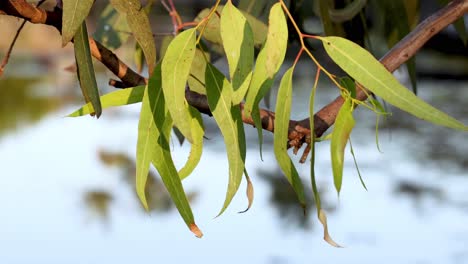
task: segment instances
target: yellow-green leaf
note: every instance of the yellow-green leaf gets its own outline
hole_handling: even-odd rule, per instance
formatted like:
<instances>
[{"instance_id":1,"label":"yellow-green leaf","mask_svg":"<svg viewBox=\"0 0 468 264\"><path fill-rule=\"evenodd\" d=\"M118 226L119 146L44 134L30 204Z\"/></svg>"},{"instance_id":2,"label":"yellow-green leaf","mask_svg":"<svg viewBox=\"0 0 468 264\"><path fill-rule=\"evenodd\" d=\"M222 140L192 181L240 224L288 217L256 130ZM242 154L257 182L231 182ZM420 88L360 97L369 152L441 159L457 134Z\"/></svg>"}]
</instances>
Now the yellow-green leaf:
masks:
<instances>
[{"instance_id":1,"label":"yellow-green leaf","mask_svg":"<svg viewBox=\"0 0 468 264\"><path fill-rule=\"evenodd\" d=\"M367 51L351 41L337 37L322 37L321 39L328 55L345 71L358 82L375 94L391 104L419 118L435 124L465 131L468 131L468 127L454 118L435 108L416 96L416 95L407 89L379 62Z\"/></svg>"},{"instance_id":2,"label":"yellow-green leaf","mask_svg":"<svg viewBox=\"0 0 468 264\"><path fill-rule=\"evenodd\" d=\"M246 153L245 137L240 107L232 105L232 98L233 90L230 83L220 71L209 63L206 70L206 86L208 103L211 111L223 135L229 162L229 178L228 187L224 204L218 216L222 214L228 206L237 192L242 179L243 172Z\"/></svg>"},{"instance_id":3,"label":"yellow-green leaf","mask_svg":"<svg viewBox=\"0 0 468 264\"><path fill-rule=\"evenodd\" d=\"M254 43L252 30L244 15L229 1L223 9L221 16L221 35L223 42L223 46L225 51L229 66L230 79L234 90L233 99L233 104L237 105L243 100L249 86L252 75L252 71L254 56Z\"/></svg>"},{"instance_id":4,"label":"yellow-green leaf","mask_svg":"<svg viewBox=\"0 0 468 264\"><path fill-rule=\"evenodd\" d=\"M110 0L111 3L117 10L119 12L126 15L127 22L136 40L141 47L145 56L149 70L150 75L155 67L156 61L156 47L149 19L146 13L139 0Z\"/></svg>"},{"instance_id":5,"label":"yellow-green leaf","mask_svg":"<svg viewBox=\"0 0 468 264\"><path fill-rule=\"evenodd\" d=\"M70 42L76 33L78 29L82 24L88 15L91 8L95 0L64 0L63 3L62 28L62 45L65 46L69 42Z\"/></svg>"},{"instance_id":6,"label":"yellow-green leaf","mask_svg":"<svg viewBox=\"0 0 468 264\"><path fill-rule=\"evenodd\" d=\"M173 124L170 116L165 104L163 93L161 86L161 72L159 64L150 79L144 95L140 117L138 132L137 155L137 168L136 183L137 193L145 208L148 208L144 191L148 175L150 161L154 165L161 177L166 187L180 214L191 231L199 238L203 235L195 223L192 211L178 174L171 156L169 142L170 132Z\"/></svg>"},{"instance_id":7,"label":"yellow-green leaf","mask_svg":"<svg viewBox=\"0 0 468 264\"><path fill-rule=\"evenodd\" d=\"M246 12L241 11L247 20L253 32L254 38L254 44L256 47L260 47L264 44L267 34L268 29L266 25L260 20ZM217 15L213 15L207 23L205 30L203 34L203 38L215 44L222 45L223 42L221 37L220 28L220 19ZM202 10L195 19L196 22L199 22L203 19L209 14L211 10L207 8ZM219 5L217 9L217 13L220 14L222 13L223 5ZM203 26L200 26L199 29L203 29Z\"/></svg>"},{"instance_id":8,"label":"yellow-green leaf","mask_svg":"<svg viewBox=\"0 0 468 264\"><path fill-rule=\"evenodd\" d=\"M83 95L85 99L86 103L90 102L93 108L92 112L99 118L102 111L99 93L96 81L94 69L90 50L86 24L84 21L78 29L74 37L74 48L76 63L77 67L78 77Z\"/></svg>"},{"instance_id":9,"label":"yellow-green leaf","mask_svg":"<svg viewBox=\"0 0 468 264\"><path fill-rule=\"evenodd\" d=\"M275 75L284 59L285 54L269 55L273 47L280 48L284 53L287 45L287 30L286 32L286 36L277 36L277 29L273 28L281 24L284 26L286 22L280 3L276 3L272 8L270 12L270 25L268 29L268 34L266 42L263 48L260 52L257 58L255 68L247 95L244 107L244 114L248 117L252 117L257 130L259 141L260 155L262 155L263 134L259 109L259 103L261 100L267 93L273 83ZM270 71L274 68L277 71L272 76ZM276 65L274 67L268 66L270 64Z\"/></svg>"},{"instance_id":10,"label":"yellow-green leaf","mask_svg":"<svg viewBox=\"0 0 468 264\"><path fill-rule=\"evenodd\" d=\"M254 197L254 188L250 178L245 168L244 171L244 172L247 183L246 194L248 201L248 205L246 209L242 211L238 212L240 213L244 213L248 211L251 207L253 203Z\"/></svg>"},{"instance_id":11,"label":"yellow-green leaf","mask_svg":"<svg viewBox=\"0 0 468 264\"><path fill-rule=\"evenodd\" d=\"M119 106L137 103L141 102L144 94L145 86L135 86L137 87L128 88L114 91L104 95L100 97L102 105L100 106L104 109L115 106ZM83 106L79 109L68 115L68 117L77 117L87 115L93 112L93 109L91 103L87 103L87 104Z\"/></svg>"},{"instance_id":12,"label":"yellow-green leaf","mask_svg":"<svg viewBox=\"0 0 468 264\"><path fill-rule=\"evenodd\" d=\"M196 33L195 29L189 29L179 34L169 45L162 62L162 81L165 99L175 125L182 133L186 137L189 142L194 143L191 130L191 117L188 104L185 98L185 93L186 85L193 59L194 59L196 47Z\"/></svg>"},{"instance_id":13,"label":"yellow-green leaf","mask_svg":"<svg viewBox=\"0 0 468 264\"><path fill-rule=\"evenodd\" d=\"M190 106L191 120L191 128L192 134L194 141L191 145L191 150L187 161L183 168L179 170L179 175L181 179L183 179L190 175L198 164L201 158L202 153L203 143L204 130L202 118L200 112L196 109Z\"/></svg>"},{"instance_id":14,"label":"yellow-green leaf","mask_svg":"<svg viewBox=\"0 0 468 264\"><path fill-rule=\"evenodd\" d=\"M276 3L271 9L269 17L269 24L267 40L265 45L266 51L266 66L267 74L269 78L274 78L284 60L286 52L288 39L288 29L286 19L282 7L280 3Z\"/></svg>"},{"instance_id":15,"label":"yellow-green leaf","mask_svg":"<svg viewBox=\"0 0 468 264\"><path fill-rule=\"evenodd\" d=\"M287 152L289 123L292 100L292 78L294 66L286 71L281 81L276 104L274 125L275 129L274 138L274 152L277 160L282 171L293 188L302 206L305 208L306 203L303 185L296 169Z\"/></svg>"},{"instance_id":16,"label":"yellow-green leaf","mask_svg":"<svg viewBox=\"0 0 468 264\"><path fill-rule=\"evenodd\" d=\"M196 50L194 59L192 63L189 76L187 81L189 86L190 90L196 92L200 94L206 94L205 83L205 73L207 61L211 60L210 59L210 53L202 51L199 47Z\"/></svg>"},{"instance_id":17,"label":"yellow-green leaf","mask_svg":"<svg viewBox=\"0 0 468 264\"><path fill-rule=\"evenodd\" d=\"M330 145L331 147L331 157L333 174L334 182L335 187L338 193L340 192L342 183L343 166L344 156L344 150L348 141L351 131L353 128L355 123L354 119L352 115L352 101L348 98L344 103L339 111L335 122Z\"/></svg>"}]
</instances>

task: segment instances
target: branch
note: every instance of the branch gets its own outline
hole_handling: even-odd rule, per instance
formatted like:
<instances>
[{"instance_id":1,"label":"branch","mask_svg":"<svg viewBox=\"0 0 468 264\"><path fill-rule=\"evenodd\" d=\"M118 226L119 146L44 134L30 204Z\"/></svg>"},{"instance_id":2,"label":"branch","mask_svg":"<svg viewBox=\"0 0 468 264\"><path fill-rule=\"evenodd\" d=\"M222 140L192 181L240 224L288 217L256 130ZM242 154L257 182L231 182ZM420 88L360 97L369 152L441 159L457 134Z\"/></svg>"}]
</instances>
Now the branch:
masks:
<instances>
[{"instance_id":1,"label":"branch","mask_svg":"<svg viewBox=\"0 0 468 264\"><path fill-rule=\"evenodd\" d=\"M433 36L468 12L468 0L455 0L423 21L416 28L389 51L380 61L389 71L393 72L410 58ZM62 10L56 7L53 11L47 11L41 8L37 8L23 0L1 0L0 5L0 15L8 15L22 18L32 23L46 24L54 27L61 31ZM92 55L102 63L122 81L122 86L129 87L140 85L146 83L146 79L131 69L114 54L100 43L90 37L90 46ZM340 96L317 112L314 116L315 134L319 138L334 122L338 112L345 100ZM290 120L289 131L289 146L294 147L295 152L305 143L310 144L310 127L309 118L300 121ZM200 112L211 115L206 96L187 90L186 97L189 104L197 108ZM260 112L263 129L274 133L274 123L275 113L261 108ZM366 100L366 94L362 89L358 89L356 97L360 100ZM254 125L253 120L242 115L243 123ZM304 161L309 148L307 148L301 160Z\"/></svg>"}]
</instances>

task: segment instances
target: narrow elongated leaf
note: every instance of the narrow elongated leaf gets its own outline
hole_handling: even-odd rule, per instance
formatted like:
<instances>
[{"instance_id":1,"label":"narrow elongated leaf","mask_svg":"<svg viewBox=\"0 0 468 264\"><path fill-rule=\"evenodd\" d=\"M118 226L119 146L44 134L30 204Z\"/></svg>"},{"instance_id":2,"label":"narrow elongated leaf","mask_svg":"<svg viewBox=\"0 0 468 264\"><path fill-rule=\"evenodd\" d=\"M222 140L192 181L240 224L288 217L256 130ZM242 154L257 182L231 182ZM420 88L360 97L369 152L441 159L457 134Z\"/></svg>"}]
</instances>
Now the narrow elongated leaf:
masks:
<instances>
[{"instance_id":1,"label":"narrow elongated leaf","mask_svg":"<svg viewBox=\"0 0 468 264\"><path fill-rule=\"evenodd\" d=\"M78 29L82 24L88 15L91 8L95 0L64 0L63 3L62 28L62 45L65 46L73 38L76 33Z\"/></svg>"},{"instance_id":2,"label":"narrow elongated leaf","mask_svg":"<svg viewBox=\"0 0 468 264\"><path fill-rule=\"evenodd\" d=\"M248 211L251 207L253 203L254 197L254 188L250 178L246 170L244 170L245 177L247 182L246 195L248 199L248 205L246 209L242 211L238 212L239 213L244 213Z\"/></svg>"},{"instance_id":3,"label":"narrow elongated leaf","mask_svg":"<svg viewBox=\"0 0 468 264\"><path fill-rule=\"evenodd\" d=\"M150 75L155 67L156 59L156 47L151 28L148 16L145 11L145 9L143 9L139 0L110 0L111 4L121 13L126 15L127 22L136 40L141 47L145 55L149 70Z\"/></svg>"},{"instance_id":4,"label":"narrow elongated leaf","mask_svg":"<svg viewBox=\"0 0 468 264\"><path fill-rule=\"evenodd\" d=\"M328 226L325 211L321 207L321 203L320 194L317 187L315 171L315 134L312 129L311 141L310 146L311 156L311 168L310 166L311 173L311 177L312 189L316 207L317 211L317 217L321 223L323 227L324 233L324 240L331 245L336 247L340 247L331 237L328 232ZM319 79L320 72L317 72L316 80L315 80L313 88L310 95L309 106L309 112L310 116L314 116L315 110L314 112L315 96L317 87ZM313 128L315 127L314 118L310 118L310 127Z\"/></svg>"},{"instance_id":5,"label":"narrow elongated leaf","mask_svg":"<svg viewBox=\"0 0 468 264\"><path fill-rule=\"evenodd\" d=\"M253 32L254 38L254 43L255 47L260 47L264 44L267 34L268 29L266 25L260 20L246 12L241 11L247 20ZM220 32L220 19L217 15L213 15L207 23L205 30L203 34L203 38L215 44L222 45L223 41ZM199 22L203 19L209 14L211 10L207 8L202 10L195 19L196 22ZM223 5L219 5L217 9L217 13L221 14L224 7ZM199 29L203 28L202 25Z\"/></svg>"},{"instance_id":6,"label":"narrow elongated leaf","mask_svg":"<svg viewBox=\"0 0 468 264\"><path fill-rule=\"evenodd\" d=\"M116 49L122 46L127 41L130 36L129 32L131 31L128 25L127 20L125 15L118 12L114 9L112 5L108 4L104 10L103 10L97 23L97 28L94 34L95 40L101 43L108 48L112 49Z\"/></svg>"},{"instance_id":7,"label":"narrow elongated leaf","mask_svg":"<svg viewBox=\"0 0 468 264\"><path fill-rule=\"evenodd\" d=\"M223 9L221 16L221 35L223 42L223 46L225 51L229 66L230 79L234 90L233 99L233 105L239 104L243 100L249 86L252 75L252 71L254 56L254 43L253 34L249 24L241 12L229 1Z\"/></svg>"},{"instance_id":8,"label":"narrow elongated leaf","mask_svg":"<svg viewBox=\"0 0 468 264\"><path fill-rule=\"evenodd\" d=\"M282 7L280 3L276 3L271 9L269 17L269 24L267 40L265 46L267 54L266 55L266 66L267 74L269 78L274 78L284 60L285 55L286 53L288 37L288 28L286 20Z\"/></svg>"},{"instance_id":9,"label":"narrow elongated leaf","mask_svg":"<svg viewBox=\"0 0 468 264\"><path fill-rule=\"evenodd\" d=\"M94 69L90 50L86 24L84 21L77 31L74 37L74 49L79 81L82 92L85 99L86 103L90 102L93 108L93 111L97 118L99 118L102 111L99 93L96 81Z\"/></svg>"},{"instance_id":10,"label":"narrow elongated leaf","mask_svg":"<svg viewBox=\"0 0 468 264\"><path fill-rule=\"evenodd\" d=\"M242 179L246 154L245 137L240 107L232 105L232 98L233 90L230 83L220 71L208 63L206 71L206 86L208 102L211 111L223 135L229 162L229 179L225 202L218 216L222 214L230 203L237 192Z\"/></svg>"},{"instance_id":11,"label":"narrow elongated leaf","mask_svg":"<svg viewBox=\"0 0 468 264\"><path fill-rule=\"evenodd\" d=\"M352 113L352 101L348 98L343 105L340 110L337 116L332 134L331 143L330 142L331 150L331 157L334 182L335 187L338 193L340 192L342 183L343 166L344 156L344 150L348 141L351 131L354 126L355 122Z\"/></svg>"},{"instance_id":12,"label":"narrow elongated leaf","mask_svg":"<svg viewBox=\"0 0 468 264\"><path fill-rule=\"evenodd\" d=\"M189 142L194 143L191 131L191 117L188 104L185 98L185 91L186 85L193 59L195 55L196 46L196 33L195 29L190 29L181 33L170 43L168 47L162 63L162 80L165 99L174 122L177 127L187 139Z\"/></svg>"},{"instance_id":13,"label":"narrow elongated leaf","mask_svg":"<svg viewBox=\"0 0 468 264\"><path fill-rule=\"evenodd\" d=\"M378 96L389 103L419 118L435 124L465 131L468 131L468 127L452 117L433 107L418 97L399 83L397 79L379 62L368 52L356 44L348 40L337 37L323 37L322 40L326 51L333 60L345 71L358 82Z\"/></svg>"},{"instance_id":14,"label":"narrow elongated leaf","mask_svg":"<svg viewBox=\"0 0 468 264\"><path fill-rule=\"evenodd\" d=\"M200 112L196 109L190 106L191 120L191 128L192 134L194 141L191 145L190 153L187 161L183 168L179 171L179 175L181 179L183 179L190 175L198 164L201 158L202 153L203 143L204 130L202 118Z\"/></svg>"},{"instance_id":15,"label":"narrow elongated leaf","mask_svg":"<svg viewBox=\"0 0 468 264\"><path fill-rule=\"evenodd\" d=\"M278 70L284 59L287 44L287 29L286 32L286 36L278 36L277 32L283 32L283 30L279 31L273 27L282 27L287 26L283 11L282 12L281 4L277 3L272 8L270 12L268 34L266 42L263 48L258 55L251 83L247 95L246 102L244 106L244 114L248 117L252 117L256 126L259 139L260 156L262 154L263 134L259 109L259 103L261 100L267 93L273 83L274 78ZM269 55L269 53L273 51L271 47L276 47L282 50L282 54ZM275 74L271 75L272 69L276 69ZM276 65L274 66L268 66L268 64Z\"/></svg>"},{"instance_id":16,"label":"narrow elongated leaf","mask_svg":"<svg viewBox=\"0 0 468 264\"><path fill-rule=\"evenodd\" d=\"M303 185L296 169L287 152L288 135L290 115L292 100L292 77L294 66L286 71L281 81L278 93L276 105L274 127L275 127L274 140L274 152L277 160L282 171L293 188L302 206L305 208L306 203Z\"/></svg>"},{"instance_id":17,"label":"narrow elongated leaf","mask_svg":"<svg viewBox=\"0 0 468 264\"><path fill-rule=\"evenodd\" d=\"M187 81L189 86L190 90L196 92L200 94L206 94L205 83L205 72L206 68L207 60L209 61L210 57L210 53L202 51L199 47L196 50L194 59L190 70L190 74Z\"/></svg>"},{"instance_id":18,"label":"narrow elongated leaf","mask_svg":"<svg viewBox=\"0 0 468 264\"><path fill-rule=\"evenodd\" d=\"M135 86L137 87L128 88L114 91L104 95L100 97L102 110L114 106L119 106L137 103L141 102L144 94L145 86ZM77 117L87 115L93 112L93 108L91 103L87 103L87 104L83 106L79 109L68 115L68 117Z\"/></svg>"},{"instance_id":19,"label":"narrow elongated leaf","mask_svg":"<svg viewBox=\"0 0 468 264\"><path fill-rule=\"evenodd\" d=\"M150 161L158 171L167 189L179 212L189 228L197 237L201 237L202 233L195 223L191 209L180 179L171 156L169 142L170 132L173 124L168 111L165 105L163 93L161 86L161 71L159 66L157 66L152 77L149 82L143 99L142 108L140 116L137 149L137 170L136 183L137 193L141 200L145 208L148 208L144 191L149 169Z\"/></svg>"}]
</instances>

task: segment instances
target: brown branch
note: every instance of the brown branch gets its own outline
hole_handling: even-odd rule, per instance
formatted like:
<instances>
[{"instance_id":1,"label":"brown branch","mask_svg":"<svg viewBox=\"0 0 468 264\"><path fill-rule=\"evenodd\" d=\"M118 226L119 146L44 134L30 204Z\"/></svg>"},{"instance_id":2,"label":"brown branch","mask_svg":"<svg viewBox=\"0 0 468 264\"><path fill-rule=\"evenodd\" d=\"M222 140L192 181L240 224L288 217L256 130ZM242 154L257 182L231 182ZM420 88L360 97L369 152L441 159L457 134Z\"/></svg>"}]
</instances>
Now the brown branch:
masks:
<instances>
[{"instance_id":1,"label":"brown branch","mask_svg":"<svg viewBox=\"0 0 468 264\"><path fill-rule=\"evenodd\" d=\"M468 0L454 0L445 7L441 9L418 25L415 29L388 52L380 61L390 71L394 71L416 53L431 37L463 15L468 12ZM12 16L22 18L30 22L50 25L56 27L60 32L61 26L62 9L56 8L52 11L47 11L41 8L37 8L23 0L4 0L0 2L0 15L6 14ZM132 70L124 63L111 51L90 37L90 44L92 55L102 63L122 81L119 85L123 87L130 87L140 85L146 83L146 79ZM314 116L315 126L314 130L316 136L321 136L334 122L337 114L343 103L343 97L337 97L336 99L320 110ZM296 153L303 143L310 143L310 129L309 118L299 121L291 120L289 127L289 146L294 147ZM211 115L206 96L187 90L186 95L187 101L201 112L206 114ZM274 132L274 112L261 109L260 112L263 129ZM358 90L357 94L357 98L361 100L366 100L366 93L362 90ZM243 116L243 123L254 125L253 119ZM305 160L305 154L301 160Z\"/></svg>"}]
</instances>

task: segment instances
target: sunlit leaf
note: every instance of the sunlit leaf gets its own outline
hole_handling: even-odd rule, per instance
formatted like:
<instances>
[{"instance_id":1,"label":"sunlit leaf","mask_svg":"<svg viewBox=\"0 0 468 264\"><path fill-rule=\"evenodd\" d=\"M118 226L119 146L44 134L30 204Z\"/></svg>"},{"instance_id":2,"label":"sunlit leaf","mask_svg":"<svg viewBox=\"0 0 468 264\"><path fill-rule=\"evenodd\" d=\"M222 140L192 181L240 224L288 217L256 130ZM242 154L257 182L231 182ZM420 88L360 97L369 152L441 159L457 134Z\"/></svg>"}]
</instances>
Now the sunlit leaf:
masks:
<instances>
[{"instance_id":1,"label":"sunlit leaf","mask_svg":"<svg viewBox=\"0 0 468 264\"><path fill-rule=\"evenodd\" d=\"M317 187L315 171L315 142L316 142L315 138L315 134L312 129L311 141L310 145L311 159L311 164L310 168L311 174L311 181L313 194L317 211L317 216L323 227L324 233L324 240L331 245L337 247L341 247L337 243L333 241L328 232L328 226L326 217L325 212L321 207L321 203L320 194ZM315 98L318 82L319 81L320 71L318 71L310 96L309 103L309 112L310 116L314 116L314 112ZM314 118L310 118L310 127L313 128L315 127Z\"/></svg>"},{"instance_id":2,"label":"sunlit leaf","mask_svg":"<svg viewBox=\"0 0 468 264\"><path fill-rule=\"evenodd\" d=\"M126 15L127 22L136 40L141 47L145 55L149 70L150 75L154 68L156 61L156 47L151 28L150 22L148 16L142 6L139 0L110 0L111 4L121 13Z\"/></svg>"},{"instance_id":3,"label":"sunlit leaf","mask_svg":"<svg viewBox=\"0 0 468 264\"><path fill-rule=\"evenodd\" d=\"M102 110L114 106L119 106L132 104L141 102L144 94L145 86L138 86L130 88L122 89L111 92L100 97ZM87 103L87 104L67 116L70 117L75 117L87 115L93 112L93 109L91 103Z\"/></svg>"},{"instance_id":4,"label":"sunlit leaf","mask_svg":"<svg viewBox=\"0 0 468 264\"><path fill-rule=\"evenodd\" d=\"M196 92L200 94L206 94L205 83L205 72L206 68L207 60L209 61L210 57L210 52L204 52L199 48L197 48L195 54L190 71L190 74L188 78L188 83L190 90Z\"/></svg>"},{"instance_id":5,"label":"sunlit leaf","mask_svg":"<svg viewBox=\"0 0 468 264\"><path fill-rule=\"evenodd\" d=\"M244 165L246 154L245 136L240 108L232 105L232 98L233 90L230 83L220 71L208 63L206 71L206 86L208 102L211 111L223 135L229 162L229 177L228 188L225 201L221 210L218 216L223 213L232 200L238 189L241 182L244 169Z\"/></svg>"},{"instance_id":6,"label":"sunlit leaf","mask_svg":"<svg viewBox=\"0 0 468 264\"><path fill-rule=\"evenodd\" d=\"M350 135L355 123L354 119L352 115L353 108L352 107L352 101L348 98L344 103L339 111L335 122L330 145L331 149L331 156L334 184L337 191L339 195L341 188L343 171L344 151Z\"/></svg>"},{"instance_id":7,"label":"sunlit leaf","mask_svg":"<svg viewBox=\"0 0 468 264\"><path fill-rule=\"evenodd\" d=\"M87 23L83 22L76 32L74 39L74 48L79 81L82 92L85 99L86 103L90 102L92 106L94 114L99 118L102 111L98 88L96 82L95 73L90 50L86 24Z\"/></svg>"},{"instance_id":8,"label":"sunlit leaf","mask_svg":"<svg viewBox=\"0 0 468 264\"><path fill-rule=\"evenodd\" d=\"M266 66L267 74L269 78L274 78L284 60L286 52L288 39L288 28L286 20L281 4L277 2L271 9L269 17L269 24L267 40L265 45L266 53Z\"/></svg>"},{"instance_id":9,"label":"sunlit leaf","mask_svg":"<svg viewBox=\"0 0 468 264\"><path fill-rule=\"evenodd\" d=\"M274 152L277 160L282 171L293 188L302 206L305 208L306 203L303 185L296 169L287 152L288 136L289 124L292 100L292 78L294 66L286 71L281 81L276 104L274 125L275 129L274 138Z\"/></svg>"},{"instance_id":10,"label":"sunlit leaf","mask_svg":"<svg viewBox=\"0 0 468 264\"><path fill-rule=\"evenodd\" d=\"M251 207L253 203L254 197L254 188L250 178L246 170L244 170L244 174L247 182L246 195L248 199L248 205L246 209L242 211L238 212L239 213L244 213L248 211Z\"/></svg>"},{"instance_id":11,"label":"sunlit leaf","mask_svg":"<svg viewBox=\"0 0 468 264\"><path fill-rule=\"evenodd\" d=\"M144 55L143 51L141 47L137 42L135 45L134 55L134 59L136 67L136 71L140 74L143 70L144 64Z\"/></svg>"},{"instance_id":12,"label":"sunlit leaf","mask_svg":"<svg viewBox=\"0 0 468 264\"><path fill-rule=\"evenodd\" d=\"M159 173L167 189L179 212L182 217L191 231L199 238L203 235L195 223L192 211L178 174L171 156L169 142L170 132L173 124L170 116L165 104L163 93L161 86L161 71L158 64L153 75L148 84L143 100L138 131L137 156L137 178L136 183L137 193L145 208L148 208L144 191L149 169L149 162L153 164Z\"/></svg>"},{"instance_id":13,"label":"sunlit leaf","mask_svg":"<svg viewBox=\"0 0 468 264\"><path fill-rule=\"evenodd\" d=\"M267 93L273 83L275 75L284 59L287 43L287 29L286 32L286 36L279 36L276 34L280 31L274 27L287 27L285 18L282 9L281 4L277 3L272 8L270 12L268 34L266 42L263 48L258 55L254 71L244 107L244 112L247 117L252 117L256 126L259 139L260 156L262 154L263 134L259 109L259 103L261 100ZM268 55L272 51L272 47L276 47L282 50L283 54ZM276 72L272 75L271 69L276 69ZM267 66L272 63L273 66Z\"/></svg>"},{"instance_id":14,"label":"sunlit leaf","mask_svg":"<svg viewBox=\"0 0 468 264\"><path fill-rule=\"evenodd\" d=\"M201 158L202 153L203 143L204 130L202 118L200 112L196 109L190 106L191 122L191 128L192 134L194 141L191 145L190 153L187 161L183 168L179 170L179 175L181 179L183 179L190 175L198 164Z\"/></svg>"},{"instance_id":15,"label":"sunlit leaf","mask_svg":"<svg viewBox=\"0 0 468 264\"><path fill-rule=\"evenodd\" d=\"M88 15L91 8L95 0L64 0L63 3L62 28L62 45L65 46L73 38L76 33L78 29L82 24Z\"/></svg>"},{"instance_id":16,"label":"sunlit leaf","mask_svg":"<svg viewBox=\"0 0 468 264\"><path fill-rule=\"evenodd\" d=\"M254 45L253 34L249 24L243 14L229 1L223 9L221 16L221 36L223 41L223 45L226 55L228 61L230 77L234 92L232 101L234 105L238 104L243 100L249 86L252 75L252 71L254 56Z\"/></svg>"},{"instance_id":17,"label":"sunlit leaf","mask_svg":"<svg viewBox=\"0 0 468 264\"><path fill-rule=\"evenodd\" d=\"M382 99L395 106L419 118L435 124L465 131L468 131L468 127L455 119L428 104L403 86L398 81L390 72L367 51L351 41L337 37L324 37L319 39L321 39L328 54L335 62L353 78Z\"/></svg>"},{"instance_id":18,"label":"sunlit leaf","mask_svg":"<svg viewBox=\"0 0 468 264\"><path fill-rule=\"evenodd\" d=\"M194 143L191 130L191 117L188 104L185 98L185 91L187 81L196 49L196 33L195 29L189 29L179 34L169 45L162 62L162 80L165 99L170 112L175 124L189 142Z\"/></svg>"},{"instance_id":19,"label":"sunlit leaf","mask_svg":"<svg viewBox=\"0 0 468 264\"><path fill-rule=\"evenodd\" d=\"M126 19L126 16L116 11L112 6L113 5L108 4L102 12L96 25L97 27L94 36L95 40L99 42L108 48L112 49L116 49L122 46L128 39L131 35L130 33L131 31Z\"/></svg>"},{"instance_id":20,"label":"sunlit leaf","mask_svg":"<svg viewBox=\"0 0 468 264\"><path fill-rule=\"evenodd\" d=\"M264 44L267 34L267 26L263 22L259 20L255 17L247 13L248 12L241 11L249 23L253 33L254 37L254 44L257 48ZM208 22L206 26L205 30L203 34L203 38L215 44L222 45L222 40L220 32L220 19L217 15L213 15ZM200 22L204 18L211 12L209 8L203 10L199 13L195 19L196 22ZM222 13L223 5L219 5L217 11L218 15ZM202 25L199 29L203 28Z\"/></svg>"}]
</instances>

